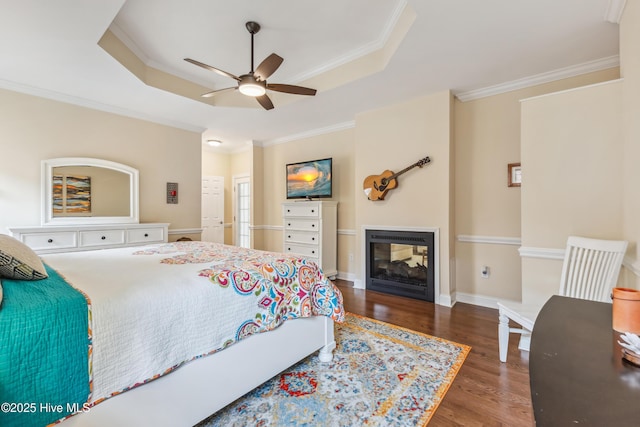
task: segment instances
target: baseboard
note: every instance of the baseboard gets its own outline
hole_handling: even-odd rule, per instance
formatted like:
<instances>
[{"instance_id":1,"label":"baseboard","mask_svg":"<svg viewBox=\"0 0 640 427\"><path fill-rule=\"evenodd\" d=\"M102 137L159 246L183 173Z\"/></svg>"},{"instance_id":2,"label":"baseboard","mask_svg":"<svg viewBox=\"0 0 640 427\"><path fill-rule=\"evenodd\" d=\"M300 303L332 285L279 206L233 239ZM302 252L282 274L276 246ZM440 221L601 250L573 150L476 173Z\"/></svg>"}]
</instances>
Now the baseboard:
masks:
<instances>
[{"instance_id":1,"label":"baseboard","mask_svg":"<svg viewBox=\"0 0 640 427\"><path fill-rule=\"evenodd\" d=\"M493 297L489 297L480 295L464 293L456 292L456 298L458 302L470 304L484 307L488 308L497 309L497 303L503 300L501 299L497 299Z\"/></svg>"},{"instance_id":2,"label":"baseboard","mask_svg":"<svg viewBox=\"0 0 640 427\"><path fill-rule=\"evenodd\" d=\"M337 276L338 279L354 282L354 286L355 288L356 275L352 273L338 271Z\"/></svg>"},{"instance_id":3,"label":"baseboard","mask_svg":"<svg viewBox=\"0 0 640 427\"><path fill-rule=\"evenodd\" d=\"M450 295L446 295L440 294L438 301L435 302L439 305L440 305L448 307L452 307L455 305L456 301L456 293L454 292Z\"/></svg>"}]
</instances>

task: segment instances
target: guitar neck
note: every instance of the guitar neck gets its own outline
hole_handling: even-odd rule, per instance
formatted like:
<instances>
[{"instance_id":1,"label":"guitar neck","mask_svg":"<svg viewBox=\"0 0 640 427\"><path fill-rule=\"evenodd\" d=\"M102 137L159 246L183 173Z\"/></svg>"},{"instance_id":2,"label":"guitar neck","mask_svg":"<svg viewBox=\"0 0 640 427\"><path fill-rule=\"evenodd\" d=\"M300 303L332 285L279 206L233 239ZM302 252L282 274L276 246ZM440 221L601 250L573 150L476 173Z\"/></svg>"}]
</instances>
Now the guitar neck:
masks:
<instances>
[{"instance_id":1,"label":"guitar neck","mask_svg":"<svg viewBox=\"0 0 640 427\"><path fill-rule=\"evenodd\" d=\"M415 163L388 177L387 178L388 182L389 181L396 178L414 168L422 164L425 164L430 162L429 158L426 158L422 160Z\"/></svg>"}]
</instances>

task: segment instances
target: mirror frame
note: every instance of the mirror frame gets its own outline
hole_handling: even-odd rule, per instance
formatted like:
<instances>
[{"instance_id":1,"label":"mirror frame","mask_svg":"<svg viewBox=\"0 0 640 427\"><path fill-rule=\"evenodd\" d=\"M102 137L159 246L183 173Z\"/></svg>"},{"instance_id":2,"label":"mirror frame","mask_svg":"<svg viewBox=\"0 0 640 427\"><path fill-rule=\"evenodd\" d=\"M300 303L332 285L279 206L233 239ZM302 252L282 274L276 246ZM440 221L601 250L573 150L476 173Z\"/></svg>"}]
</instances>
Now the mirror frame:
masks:
<instances>
[{"instance_id":1,"label":"mirror frame","mask_svg":"<svg viewBox=\"0 0 640 427\"><path fill-rule=\"evenodd\" d=\"M41 193L42 195L42 212L41 221L43 226L50 225L73 225L96 224L122 224L139 223L139 174L138 170L129 166L115 162L93 158L69 157L71 158L59 158L43 160L42 165ZM76 217L54 217L52 203L52 180L53 168L64 166L88 166L105 168L114 170L128 175L130 186L130 198L129 202L130 210L129 216Z\"/></svg>"}]
</instances>

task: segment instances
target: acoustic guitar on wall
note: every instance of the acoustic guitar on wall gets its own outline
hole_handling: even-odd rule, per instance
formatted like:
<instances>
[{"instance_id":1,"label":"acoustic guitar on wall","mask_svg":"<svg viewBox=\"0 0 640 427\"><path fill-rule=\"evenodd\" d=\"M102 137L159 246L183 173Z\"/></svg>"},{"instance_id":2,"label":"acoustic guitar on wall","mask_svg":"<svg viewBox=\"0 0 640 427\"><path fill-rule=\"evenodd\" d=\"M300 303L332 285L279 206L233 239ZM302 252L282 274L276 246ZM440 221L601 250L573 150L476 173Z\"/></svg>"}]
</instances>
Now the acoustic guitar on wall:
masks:
<instances>
[{"instance_id":1,"label":"acoustic guitar on wall","mask_svg":"<svg viewBox=\"0 0 640 427\"><path fill-rule=\"evenodd\" d=\"M379 200L383 200L386 194L389 190L398 187L397 178L401 175L416 167L422 167L431 161L429 157L425 157L417 162L403 169L397 173L395 173L389 170L385 170L382 174L368 176L363 183L363 190L368 199L374 201Z\"/></svg>"}]
</instances>

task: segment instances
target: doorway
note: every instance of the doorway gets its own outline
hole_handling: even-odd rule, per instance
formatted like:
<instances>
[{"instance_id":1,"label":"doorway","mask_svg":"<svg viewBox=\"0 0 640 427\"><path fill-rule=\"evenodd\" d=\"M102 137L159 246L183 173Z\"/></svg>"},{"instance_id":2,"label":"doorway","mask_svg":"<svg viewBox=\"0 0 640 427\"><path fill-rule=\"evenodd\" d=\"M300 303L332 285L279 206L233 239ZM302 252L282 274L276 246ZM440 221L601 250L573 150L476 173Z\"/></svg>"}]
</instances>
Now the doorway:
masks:
<instances>
[{"instance_id":1,"label":"doorway","mask_svg":"<svg viewBox=\"0 0 640 427\"><path fill-rule=\"evenodd\" d=\"M234 193L234 244L241 247L251 248L250 222L251 203L250 182L249 175L243 175L233 177Z\"/></svg>"},{"instance_id":2,"label":"doorway","mask_svg":"<svg viewBox=\"0 0 640 427\"><path fill-rule=\"evenodd\" d=\"M202 230L202 240L217 243L224 243L224 177L220 176L203 176L202 181L202 218L201 222Z\"/></svg>"}]
</instances>

